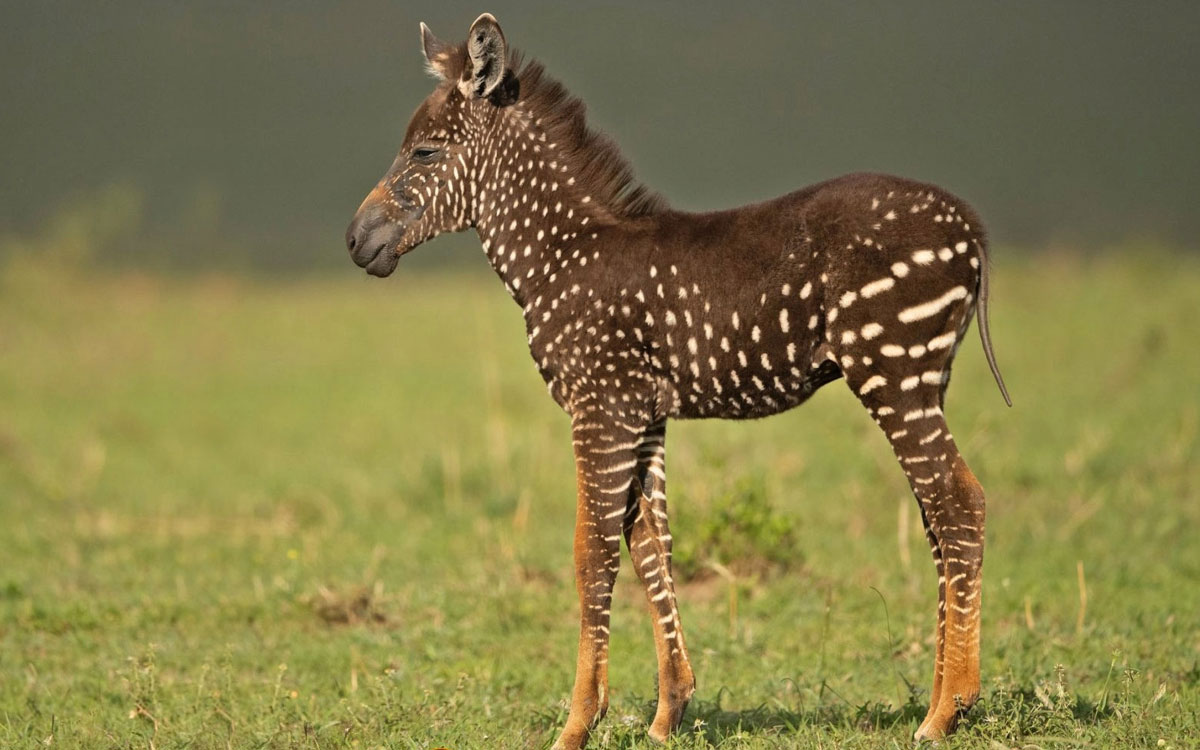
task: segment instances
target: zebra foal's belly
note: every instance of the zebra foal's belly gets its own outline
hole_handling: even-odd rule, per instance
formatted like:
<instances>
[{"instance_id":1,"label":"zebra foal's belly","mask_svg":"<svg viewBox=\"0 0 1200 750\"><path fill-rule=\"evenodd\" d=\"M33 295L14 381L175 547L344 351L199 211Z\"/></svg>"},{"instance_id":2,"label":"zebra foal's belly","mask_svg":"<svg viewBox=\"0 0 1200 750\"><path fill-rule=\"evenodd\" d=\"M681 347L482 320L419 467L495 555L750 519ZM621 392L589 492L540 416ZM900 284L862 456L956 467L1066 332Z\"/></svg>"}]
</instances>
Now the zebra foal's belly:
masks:
<instances>
[{"instance_id":1,"label":"zebra foal's belly","mask_svg":"<svg viewBox=\"0 0 1200 750\"><path fill-rule=\"evenodd\" d=\"M672 407L670 416L688 419L714 418L731 419L749 419L765 417L788 410L806 401L818 388L842 376L835 362L825 360L814 362L812 347L801 350L795 343L781 347L731 348L724 358L711 355L681 363L684 368L673 368L669 377Z\"/></svg>"}]
</instances>

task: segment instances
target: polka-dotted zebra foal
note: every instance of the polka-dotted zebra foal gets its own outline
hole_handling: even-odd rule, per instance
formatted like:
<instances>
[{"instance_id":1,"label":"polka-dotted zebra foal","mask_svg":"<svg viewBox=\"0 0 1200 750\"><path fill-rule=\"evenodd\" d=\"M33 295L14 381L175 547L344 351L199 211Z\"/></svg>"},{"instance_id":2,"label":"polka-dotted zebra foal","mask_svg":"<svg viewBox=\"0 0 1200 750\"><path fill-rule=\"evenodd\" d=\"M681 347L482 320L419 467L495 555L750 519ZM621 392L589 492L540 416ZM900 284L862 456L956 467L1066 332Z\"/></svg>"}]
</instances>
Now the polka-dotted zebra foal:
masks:
<instances>
[{"instance_id":1,"label":"polka-dotted zebra foal","mask_svg":"<svg viewBox=\"0 0 1200 750\"><path fill-rule=\"evenodd\" d=\"M702 215L676 211L637 183L612 142L586 127L583 104L545 75L542 66L511 53L495 17L485 13L472 24L466 43L448 45L421 26L424 55L438 84L413 115L398 157L358 210L346 234L350 254L369 274L391 274L400 256L440 233L475 228L490 263L524 313L531 352L554 400L571 416L578 492L574 556L582 622L571 710L555 748L580 748L608 707L607 666L610 604L623 535L651 610L657 650L659 697L649 735L662 741L678 726L695 686L675 598L665 490L664 438L668 418L758 418L792 409L825 384L842 377L887 436L917 497L938 575L937 637L931 705L915 736L936 739L953 729L957 718L979 695L979 625L985 500L983 490L955 446L942 409L952 361L976 308L986 357L1003 392L988 337L986 241L973 209L941 188L891 176L864 174L842 177L757 205Z\"/></svg>"}]
</instances>

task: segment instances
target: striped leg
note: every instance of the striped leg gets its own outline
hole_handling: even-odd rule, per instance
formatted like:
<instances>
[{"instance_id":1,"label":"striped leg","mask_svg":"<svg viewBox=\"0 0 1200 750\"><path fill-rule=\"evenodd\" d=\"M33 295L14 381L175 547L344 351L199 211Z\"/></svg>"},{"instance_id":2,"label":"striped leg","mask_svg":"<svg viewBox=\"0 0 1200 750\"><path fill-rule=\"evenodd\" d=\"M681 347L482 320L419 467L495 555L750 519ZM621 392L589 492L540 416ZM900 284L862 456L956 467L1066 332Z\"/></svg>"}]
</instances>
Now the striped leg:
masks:
<instances>
[{"instance_id":1,"label":"striped leg","mask_svg":"<svg viewBox=\"0 0 1200 750\"><path fill-rule=\"evenodd\" d=\"M979 660L983 545L984 541L985 499L982 488L947 436L947 460L940 463L945 472L929 502L931 525L935 531L943 563L945 582L940 603L939 636L942 677L937 697L916 733L917 739L936 739L953 730L959 716L974 704L980 692ZM939 420L944 431L945 420Z\"/></svg>"},{"instance_id":2,"label":"striped leg","mask_svg":"<svg viewBox=\"0 0 1200 750\"><path fill-rule=\"evenodd\" d=\"M638 463L636 431L590 412L573 419L573 434L576 460L578 497L574 549L576 579L581 611L581 623L576 676L567 723L554 746L555 750L576 750L583 747L591 730L607 711L609 696L607 674L610 610L612 592L619 566L621 533L628 497Z\"/></svg>"},{"instance_id":3,"label":"striped leg","mask_svg":"<svg viewBox=\"0 0 1200 750\"><path fill-rule=\"evenodd\" d=\"M924 504L919 502L919 509L936 570L938 599L935 638L934 674L930 697L930 708L939 704L943 677L946 587L945 572L941 549L927 516Z\"/></svg>"},{"instance_id":4,"label":"striped leg","mask_svg":"<svg viewBox=\"0 0 1200 750\"><path fill-rule=\"evenodd\" d=\"M633 565L645 589L653 624L658 666L658 700L656 713L649 732L652 739L662 742L678 727L689 701L695 690L695 679L689 661L677 607L671 567L672 538L669 531L666 500L665 447L665 423L659 423L646 432L638 448L638 478L630 490L624 530Z\"/></svg>"},{"instance_id":5,"label":"striped leg","mask_svg":"<svg viewBox=\"0 0 1200 750\"><path fill-rule=\"evenodd\" d=\"M916 734L917 739L937 739L952 731L960 715L976 701L980 687L979 660L981 573L984 537L985 501L983 490L957 450L946 423L937 394L927 390L908 393L879 389L860 396L890 441L918 501L938 575L938 608L934 675L930 707Z\"/></svg>"}]
</instances>

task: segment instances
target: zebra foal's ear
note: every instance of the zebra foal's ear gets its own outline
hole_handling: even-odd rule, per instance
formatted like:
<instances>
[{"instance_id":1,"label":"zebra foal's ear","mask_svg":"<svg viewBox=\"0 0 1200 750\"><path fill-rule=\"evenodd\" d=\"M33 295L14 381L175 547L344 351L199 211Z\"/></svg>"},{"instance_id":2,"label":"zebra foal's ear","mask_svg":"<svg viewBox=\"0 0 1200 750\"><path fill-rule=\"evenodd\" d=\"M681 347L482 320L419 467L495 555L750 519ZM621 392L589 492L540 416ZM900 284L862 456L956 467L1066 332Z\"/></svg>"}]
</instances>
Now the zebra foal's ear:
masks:
<instances>
[{"instance_id":1,"label":"zebra foal's ear","mask_svg":"<svg viewBox=\"0 0 1200 750\"><path fill-rule=\"evenodd\" d=\"M502 31L494 16L489 13L484 13L476 19L470 28L467 41L467 53L470 63L459 85L464 95L479 98L488 98L504 80L507 66L507 44Z\"/></svg>"},{"instance_id":2,"label":"zebra foal's ear","mask_svg":"<svg viewBox=\"0 0 1200 750\"><path fill-rule=\"evenodd\" d=\"M426 25L423 21L420 25L423 52L426 60L426 68L431 75L442 80L447 80L450 76L450 65L454 51L454 45L449 44L437 38Z\"/></svg>"}]
</instances>

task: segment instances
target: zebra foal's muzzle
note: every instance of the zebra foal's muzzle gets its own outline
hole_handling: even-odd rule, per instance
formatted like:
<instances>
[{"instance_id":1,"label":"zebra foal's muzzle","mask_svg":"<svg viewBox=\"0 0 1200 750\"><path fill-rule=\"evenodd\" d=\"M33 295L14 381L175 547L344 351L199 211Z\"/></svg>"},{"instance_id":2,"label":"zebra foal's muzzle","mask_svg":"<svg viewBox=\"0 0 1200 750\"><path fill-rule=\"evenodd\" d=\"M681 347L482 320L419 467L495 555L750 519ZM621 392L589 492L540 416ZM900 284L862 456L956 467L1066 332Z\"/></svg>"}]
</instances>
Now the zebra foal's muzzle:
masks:
<instances>
[{"instance_id":1,"label":"zebra foal's muzzle","mask_svg":"<svg viewBox=\"0 0 1200 750\"><path fill-rule=\"evenodd\" d=\"M409 226L418 221L424 213L424 206L419 206L401 198L395 198L381 185L371 192L357 211L346 232L346 244L352 260L371 275L384 278L393 272L401 255L409 249L404 243Z\"/></svg>"}]
</instances>

